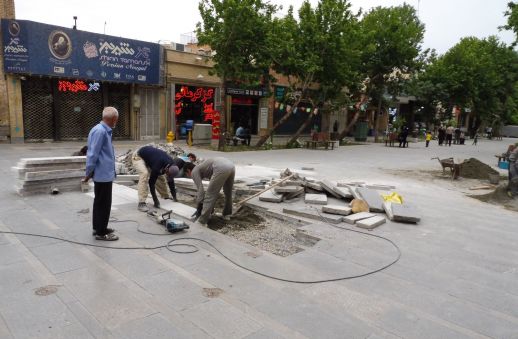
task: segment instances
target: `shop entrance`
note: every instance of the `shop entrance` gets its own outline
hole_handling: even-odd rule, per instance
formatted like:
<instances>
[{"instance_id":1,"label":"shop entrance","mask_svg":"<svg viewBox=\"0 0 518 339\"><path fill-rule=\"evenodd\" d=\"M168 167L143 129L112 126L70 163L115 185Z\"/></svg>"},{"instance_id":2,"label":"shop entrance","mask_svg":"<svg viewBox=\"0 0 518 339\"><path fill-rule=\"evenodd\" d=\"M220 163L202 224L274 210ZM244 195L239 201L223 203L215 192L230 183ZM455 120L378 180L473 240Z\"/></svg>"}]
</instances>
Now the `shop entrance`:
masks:
<instances>
[{"instance_id":1,"label":"shop entrance","mask_svg":"<svg viewBox=\"0 0 518 339\"><path fill-rule=\"evenodd\" d=\"M232 96L231 117L231 130L234 135L236 130L240 125L250 130L250 134L254 135L258 133L258 99L254 98L246 97L238 97Z\"/></svg>"}]
</instances>

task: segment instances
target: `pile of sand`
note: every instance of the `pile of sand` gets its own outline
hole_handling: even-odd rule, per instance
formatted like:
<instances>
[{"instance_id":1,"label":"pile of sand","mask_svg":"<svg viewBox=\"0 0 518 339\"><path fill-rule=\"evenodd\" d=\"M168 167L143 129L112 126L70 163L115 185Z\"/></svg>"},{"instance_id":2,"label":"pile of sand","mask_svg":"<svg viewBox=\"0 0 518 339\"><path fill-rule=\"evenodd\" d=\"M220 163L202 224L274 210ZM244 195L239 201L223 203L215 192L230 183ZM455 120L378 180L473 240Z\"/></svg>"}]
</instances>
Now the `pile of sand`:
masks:
<instances>
[{"instance_id":1,"label":"pile of sand","mask_svg":"<svg viewBox=\"0 0 518 339\"><path fill-rule=\"evenodd\" d=\"M488 165L474 158L469 159L464 161L462 165L461 170L460 176L464 178L474 179L478 179L487 180L490 174L498 175L500 173Z\"/></svg>"}]
</instances>

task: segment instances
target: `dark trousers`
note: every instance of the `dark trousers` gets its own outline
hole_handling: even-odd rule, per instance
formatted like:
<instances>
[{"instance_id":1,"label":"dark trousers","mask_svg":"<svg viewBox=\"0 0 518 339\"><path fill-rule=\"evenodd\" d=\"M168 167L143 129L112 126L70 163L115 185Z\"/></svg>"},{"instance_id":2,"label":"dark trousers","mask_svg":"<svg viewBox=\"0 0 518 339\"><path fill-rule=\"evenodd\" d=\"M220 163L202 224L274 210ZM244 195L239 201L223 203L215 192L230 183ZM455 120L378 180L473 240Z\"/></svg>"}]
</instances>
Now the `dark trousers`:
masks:
<instances>
[{"instance_id":1,"label":"dark trousers","mask_svg":"<svg viewBox=\"0 0 518 339\"><path fill-rule=\"evenodd\" d=\"M109 220L110 216L112 200L112 182L94 182L94 195L93 209L92 224L93 228L97 233L97 235L105 235Z\"/></svg>"},{"instance_id":2,"label":"dark trousers","mask_svg":"<svg viewBox=\"0 0 518 339\"><path fill-rule=\"evenodd\" d=\"M452 142L452 136L451 134L447 134L446 137L446 144L449 146L451 146Z\"/></svg>"},{"instance_id":3,"label":"dark trousers","mask_svg":"<svg viewBox=\"0 0 518 339\"><path fill-rule=\"evenodd\" d=\"M430 141L428 140L426 140L426 147L430 147L429 146Z\"/></svg>"}]
</instances>

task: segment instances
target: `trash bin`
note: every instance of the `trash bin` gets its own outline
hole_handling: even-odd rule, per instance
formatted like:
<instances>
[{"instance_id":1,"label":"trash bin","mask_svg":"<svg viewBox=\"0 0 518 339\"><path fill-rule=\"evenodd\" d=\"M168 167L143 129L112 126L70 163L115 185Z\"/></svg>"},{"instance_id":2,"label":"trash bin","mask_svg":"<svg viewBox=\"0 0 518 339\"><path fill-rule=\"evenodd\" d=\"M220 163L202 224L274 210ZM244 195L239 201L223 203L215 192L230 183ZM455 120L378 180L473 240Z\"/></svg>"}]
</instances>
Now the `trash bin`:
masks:
<instances>
[{"instance_id":1,"label":"trash bin","mask_svg":"<svg viewBox=\"0 0 518 339\"><path fill-rule=\"evenodd\" d=\"M363 142L367 140L368 127L368 123L364 121L361 121L356 123L354 137L356 142L357 141L361 141Z\"/></svg>"}]
</instances>

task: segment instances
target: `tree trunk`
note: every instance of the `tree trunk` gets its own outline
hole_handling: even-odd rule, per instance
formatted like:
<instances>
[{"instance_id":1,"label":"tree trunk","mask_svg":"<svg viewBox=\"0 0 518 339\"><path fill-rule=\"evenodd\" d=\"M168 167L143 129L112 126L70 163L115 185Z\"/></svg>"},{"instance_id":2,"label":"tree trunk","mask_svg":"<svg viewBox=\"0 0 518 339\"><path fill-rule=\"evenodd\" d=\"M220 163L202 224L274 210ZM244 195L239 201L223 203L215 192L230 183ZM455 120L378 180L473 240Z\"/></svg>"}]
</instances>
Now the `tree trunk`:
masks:
<instances>
[{"instance_id":1,"label":"tree trunk","mask_svg":"<svg viewBox=\"0 0 518 339\"><path fill-rule=\"evenodd\" d=\"M374 141L376 144L379 140L378 132L379 124L379 117L381 112L382 102L382 95L380 95L378 103L378 108L376 114L375 112L374 127Z\"/></svg>"},{"instance_id":2,"label":"tree trunk","mask_svg":"<svg viewBox=\"0 0 518 339\"><path fill-rule=\"evenodd\" d=\"M287 143L287 145L293 144L304 130L311 122L313 119L313 113L309 113L307 118L303 124L301 125L297 131L291 138Z\"/></svg>"},{"instance_id":3,"label":"tree trunk","mask_svg":"<svg viewBox=\"0 0 518 339\"><path fill-rule=\"evenodd\" d=\"M288 109L286 109L286 112L282 118L274 124L274 125L265 135L261 136L255 146L255 147L259 147L263 145L266 141L267 139L271 137L275 130L287 120L291 115L293 111L299 104L301 100L302 99L298 99L292 107L290 111L288 113Z\"/></svg>"},{"instance_id":4,"label":"tree trunk","mask_svg":"<svg viewBox=\"0 0 518 339\"><path fill-rule=\"evenodd\" d=\"M220 131L218 143L218 151L224 151L224 149L226 145L226 135L227 131L226 126L226 121L227 109L228 109L227 105L226 84L226 79L227 78L223 77L223 94L219 93L222 97L222 111L220 114Z\"/></svg>"}]
</instances>

